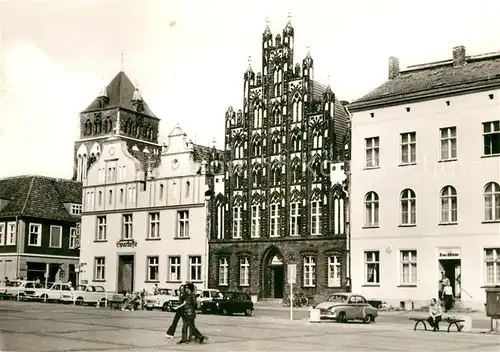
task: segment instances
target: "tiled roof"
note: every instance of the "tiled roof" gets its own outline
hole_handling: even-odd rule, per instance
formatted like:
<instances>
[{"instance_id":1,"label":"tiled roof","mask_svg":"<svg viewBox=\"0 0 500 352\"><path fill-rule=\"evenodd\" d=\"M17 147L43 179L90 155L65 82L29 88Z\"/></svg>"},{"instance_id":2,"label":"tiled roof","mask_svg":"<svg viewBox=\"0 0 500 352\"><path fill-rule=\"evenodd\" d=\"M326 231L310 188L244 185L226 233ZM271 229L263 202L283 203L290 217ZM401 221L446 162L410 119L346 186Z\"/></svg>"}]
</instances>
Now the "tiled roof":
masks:
<instances>
[{"instance_id":1,"label":"tiled roof","mask_svg":"<svg viewBox=\"0 0 500 352\"><path fill-rule=\"evenodd\" d=\"M62 179L58 179L40 176L19 176L8 178L0 179L0 198L8 200L7 205L0 210L0 217L9 216L23 216L57 220L74 221L80 218L71 215L64 206L64 203L82 204L82 184L74 181Z\"/></svg>"},{"instance_id":2,"label":"tiled roof","mask_svg":"<svg viewBox=\"0 0 500 352\"><path fill-rule=\"evenodd\" d=\"M108 102L104 104L103 109L116 108L120 107L129 110L136 111L136 110L132 103L132 100L134 93L136 87L132 84L130 80L124 72L120 71L111 81L106 88L108 98ZM101 109L99 99L97 96L95 99L82 113L95 111ZM143 109L142 113L148 116L158 118L151 110L144 100L143 102Z\"/></svg>"},{"instance_id":3,"label":"tiled roof","mask_svg":"<svg viewBox=\"0 0 500 352\"><path fill-rule=\"evenodd\" d=\"M453 60L448 60L431 64L422 65L411 67L407 70L403 71L395 78L384 83L349 106L351 111L364 106L374 104L392 101L405 97L414 97L422 94L427 94L442 93L451 90L477 87L490 84L500 84L500 54L489 54L491 55L471 56L466 57L466 64L461 66L453 66Z\"/></svg>"},{"instance_id":4,"label":"tiled roof","mask_svg":"<svg viewBox=\"0 0 500 352\"><path fill-rule=\"evenodd\" d=\"M316 81L313 81L313 86L312 84L313 90L312 94L313 96L313 100L316 100L321 101L323 98L323 94L324 94L326 90L326 86Z\"/></svg>"}]
</instances>

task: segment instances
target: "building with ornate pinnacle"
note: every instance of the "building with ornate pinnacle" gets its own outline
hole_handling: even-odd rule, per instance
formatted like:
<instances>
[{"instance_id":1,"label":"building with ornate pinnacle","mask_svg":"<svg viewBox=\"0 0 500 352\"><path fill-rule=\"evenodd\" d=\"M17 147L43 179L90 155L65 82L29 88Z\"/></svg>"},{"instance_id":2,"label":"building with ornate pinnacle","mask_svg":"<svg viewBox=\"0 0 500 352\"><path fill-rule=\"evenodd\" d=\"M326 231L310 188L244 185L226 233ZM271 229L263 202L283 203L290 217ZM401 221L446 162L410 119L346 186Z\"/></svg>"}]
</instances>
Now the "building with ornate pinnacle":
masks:
<instances>
[{"instance_id":1,"label":"building with ornate pinnacle","mask_svg":"<svg viewBox=\"0 0 500 352\"><path fill-rule=\"evenodd\" d=\"M241 290L265 299L279 299L288 291L287 276L287 264L297 264L296 282L298 289L310 296L322 296L332 292L345 290L348 283L348 265L346 223L347 214L344 169L345 147L348 143L348 112L329 87L314 81L314 62L309 52L300 64L294 64L294 29L290 21L274 39L268 24L262 36L262 73L254 73L250 65L244 75L244 96L243 109L236 112L230 106L225 115L225 151L226 163L223 176L216 176L213 189L210 240L210 286L225 290Z\"/></svg>"},{"instance_id":2,"label":"building with ornate pinnacle","mask_svg":"<svg viewBox=\"0 0 500 352\"><path fill-rule=\"evenodd\" d=\"M120 71L107 86L102 88L99 94L87 108L80 113L80 137L75 143L74 174L73 179L80 182L86 178L88 170L102 152L102 142L112 135L117 133L126 140L129 151L133 152L146 149L156 154L160 153L161 147L158 143L158 132L160 119L153 113L142 97L138 88L134 86L124 72Z\"/></svg>"}]
</instances>

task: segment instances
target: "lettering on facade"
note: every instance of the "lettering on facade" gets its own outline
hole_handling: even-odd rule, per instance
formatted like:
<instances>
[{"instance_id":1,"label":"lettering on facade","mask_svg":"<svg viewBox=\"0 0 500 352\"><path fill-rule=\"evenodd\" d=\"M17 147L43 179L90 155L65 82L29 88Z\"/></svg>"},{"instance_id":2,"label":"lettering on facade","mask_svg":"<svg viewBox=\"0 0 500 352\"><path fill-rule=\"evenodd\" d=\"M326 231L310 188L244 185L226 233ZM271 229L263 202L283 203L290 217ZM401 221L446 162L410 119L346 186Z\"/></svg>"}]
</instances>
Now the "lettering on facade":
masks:
<instances>
[{"instance_id":1,"label":"lettering on facade","mask_svg":"<svg viewBox=\"0 0 500 352\"><path fill-rule=\"evenodd\" d=\"M450 259L459 258L460 256L460 249L454 249L450 250L440 250L439 253L439 259Z\"/></svg>"},{"instance_id":2,"label":"lettering on facade","mask_svg":"<svg viewBox=\"0 0 500 352\"><path fill-rule=\"evenodd\" d=\"M129 247L133 248L137 247L138 243L133 239L129 239L125 240L120 240L116 242L117 247L122 248Z\"/></svg>"}]
</instances>

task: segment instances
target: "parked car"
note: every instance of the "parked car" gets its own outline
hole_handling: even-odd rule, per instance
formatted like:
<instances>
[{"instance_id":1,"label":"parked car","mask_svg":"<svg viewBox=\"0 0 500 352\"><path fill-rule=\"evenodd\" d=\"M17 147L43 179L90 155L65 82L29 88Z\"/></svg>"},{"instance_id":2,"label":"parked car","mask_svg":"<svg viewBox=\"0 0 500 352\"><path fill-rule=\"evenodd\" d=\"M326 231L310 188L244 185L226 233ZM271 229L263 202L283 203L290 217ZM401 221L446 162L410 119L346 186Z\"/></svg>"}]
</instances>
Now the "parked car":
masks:
<instances>
[{"instance_id":1,"label":"parked car","mask_svg":"<svg viewBox=\"0 0 500 352\"><path fill-rule=\"evenodd\" d=\"M78 305L82 305L86 303L98 304L103 304L106 302L108 294L110 297L113 293L105 291L104 287L100 286L88 285L79 285L75 287L73 291L65 292L62 295L61 301L64 303L74 303Z\"/></svg>"},{"instance_id":2,"label":"parked car","mask_svg":"<svg viewBox=\"0 0 500 352\"><path fill-rule=\"evenodd\" d=\"M248 294L240 292L218 292L215 297L211 300L203 301L201 307L202 312L206 313L210 312L228 315L231 315L235 313L242 313L249 317L252 313L254 308L250 297Z\"/></svg>"},{"instance_id":3,"label":"parked car","mask_svg":"<svg viewBox=\"0 0 500 352\"><path fill-rule=\"evenodd\" d=\"M199 290L199 292L197 295L197 309L200 310L202 309L202 302L209 301L211 301L220 291L216 289L202 289L204 290Z\"/></svg>"},{"instance_id":4,"label":"parked car","mask_svg":"<svg viewBox=\"0 0 500 352\"><path fill-rule=\"evenodd\" d=\"M0 292L3 292L3 295L11 299L17 298L19 295L19 299L23 299L25 295L25 290L27 287L31 289L36 282L35 281L21 280L11 280L8 284L3 287L0 287Z\"/></svg>"},{"instance_id":5,"label":"parked car","mask_svg":"<svg viewBox=\"0 0 500 352\"><path fill-rule=\"evenodd\" d=\"M320 309L320 319L329 320L333 319L339 322L346 322L349 320L361 320L365 323L375 322L375 319L378 315L378 310L369 304L364 297L358 294L346 293L335 293L337 294L330 295L327 301L316 305L315 309Z\"/></svg>"},{"instance_id":6,"label":"parked car","mask_svg":"<svg viewBox=\"0 0 500 352\"><path fill-rule=\"evenodd\" d=\"M164 311L172 311L174 307L180 304L179 296L179 292L177 289L159 288L156 295L147 296L145 306L147 310L160 309Z\"/></svg>"},{"instance_id":7,"label":"parked car","mask_svg":"<svg viewBox=\"0 0 500 352\"><path fill-rule=\"evenodd\" d=\"M49 283L46 288L41 284L37 283L31 288L26 287L25 292L25 298L31 300L41 300L51 302L57 301L57 302L61 301L64 293L67 293L73 290L71 283Z\"/></svg>"}]
</instances>

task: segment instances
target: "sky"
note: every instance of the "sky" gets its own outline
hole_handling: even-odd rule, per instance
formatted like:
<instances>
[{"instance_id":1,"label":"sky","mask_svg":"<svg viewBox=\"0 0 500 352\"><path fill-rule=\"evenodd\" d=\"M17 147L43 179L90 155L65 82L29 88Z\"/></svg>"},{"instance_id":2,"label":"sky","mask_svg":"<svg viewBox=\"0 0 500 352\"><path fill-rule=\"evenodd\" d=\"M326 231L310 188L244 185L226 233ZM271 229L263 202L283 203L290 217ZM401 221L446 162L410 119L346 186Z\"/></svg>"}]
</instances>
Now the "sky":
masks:
<instances>
[{"instance_id":1,"label":"sky","mask_svg":"<svg viewBox=\"0 0 500 352\"><path fill-rule=\"evenodd\" d=\"M401 69L409 65L451 58L453 46L464 45L470 55L500 51L500 22L497 18L500 11L500 0L476 0L473 5L465 1L433 0L408 1L396 0L284 0L176 0L0 0L0 110L0 177L33 174L70 179L73 169L73 144L79 134L79 115L122 67L133 83L138 85L150 108L161 118L160 141L164 141L171 130L178 124L195 143L210 145L215 138L218 148L223 148L224 114L230 104L236 110L243 106L243 75L248 66L249 56L254 72L261 72L261 40L267 17L274 36L285 27L289 13L295 30L294 62L301 62L309 49L314 60L314 79L330 86L341 100L354 101L387 80L389 55L399 57Z\"/></svg>"}]
</instances>

